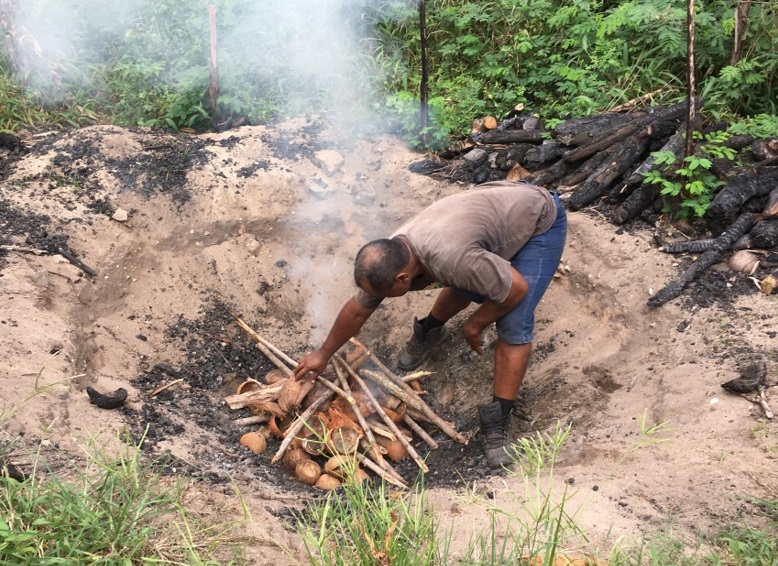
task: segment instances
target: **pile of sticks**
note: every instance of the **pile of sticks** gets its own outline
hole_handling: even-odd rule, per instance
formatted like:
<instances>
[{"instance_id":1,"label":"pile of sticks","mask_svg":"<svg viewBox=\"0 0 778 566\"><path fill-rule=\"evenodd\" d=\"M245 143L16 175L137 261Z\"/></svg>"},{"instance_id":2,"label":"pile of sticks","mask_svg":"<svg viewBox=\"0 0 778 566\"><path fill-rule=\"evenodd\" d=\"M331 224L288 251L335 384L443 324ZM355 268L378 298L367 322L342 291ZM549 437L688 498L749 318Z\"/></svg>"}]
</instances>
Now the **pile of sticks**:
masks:
<instances>
[{"instance_id":1,"label":"pile of sticks","mask_svg":"<svg viewBox=\"0 0 778 566\"><path fill-rule=\"evenodd\" d=\"M320 376L296 381L292 372L298 363L252 329L241 318L235 317L239 326L255 340L257 346L278 369L279 380L269 374L264 384L255 381L251 391L241 391L224 399L231 409L249 408L258 415L241 420L241 424L268 422L268 428L248 433L262 438L271 433L282 441L271 462L282 462L300 481L326 489L336 487L342 481L355 481L367 478L366 469L393 485L404 488L408 483L387 460L399 461L409 456L423 472L428 472L426 464L412 445L415 434L434 450L439 445L418 423L425 422L435 426L455 441L466 444L468 439L455 430L453 425L436 414L420 396L422 392L417 380L429 373L419 372L401 378L393 373L367 348L356 339L351 339L352 350L344 355L338 353L332 358L330 368ZM241 443L252 446L248 439Z\"/></svg>"}]
</instances>

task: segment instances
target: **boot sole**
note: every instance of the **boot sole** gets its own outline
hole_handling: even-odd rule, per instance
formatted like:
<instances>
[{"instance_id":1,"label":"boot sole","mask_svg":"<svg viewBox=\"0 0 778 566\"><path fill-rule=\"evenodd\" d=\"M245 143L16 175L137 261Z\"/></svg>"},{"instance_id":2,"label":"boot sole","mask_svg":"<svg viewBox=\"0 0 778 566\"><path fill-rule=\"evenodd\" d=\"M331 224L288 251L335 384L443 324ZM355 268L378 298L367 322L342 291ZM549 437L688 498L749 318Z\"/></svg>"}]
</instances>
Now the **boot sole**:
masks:
<instances>
[{"instance_id":1,"label":"boot sole","mask_svg":"<svg viewBox=\"0 0 778 566\"><path fill-rule=\"evenodd\" d=\"M450 334L450 329L446 327L443 327L443 330L439 339L426 350L422 355L420 359L417 363L409 365L403 365L398 361L397 366L399 370L406 371L410 371L416 369L422 365L429 355L433 349L445 340Z\"/></svg>"}]
</instances>

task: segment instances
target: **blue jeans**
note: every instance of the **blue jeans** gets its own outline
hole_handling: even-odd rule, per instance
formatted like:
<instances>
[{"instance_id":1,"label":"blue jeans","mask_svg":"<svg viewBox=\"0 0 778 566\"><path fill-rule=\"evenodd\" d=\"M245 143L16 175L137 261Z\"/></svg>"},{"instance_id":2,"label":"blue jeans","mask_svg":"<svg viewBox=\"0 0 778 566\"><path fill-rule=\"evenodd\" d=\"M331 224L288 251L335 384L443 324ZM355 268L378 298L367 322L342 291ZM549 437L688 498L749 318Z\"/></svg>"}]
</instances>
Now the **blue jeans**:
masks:
<instances>
[{"instance_id":1,"label":"blue jeans","mask_svg":"<svg viewBox=\"0 0 778 566\"><path fill-rule=\"evenodd\" d=\"M532 342L535 321L534 312L557 270L564 249L567 231L567 218L566 213L557 193L551 192L557 207L557 214L555 222L549 230L530 239L510 261L511 265L524 277L528 285L528 292L524 299L509 313L496 322L498 338L509 344L524 344ZM462 289L452 288L453 292L457 295L481 304L486 297Z\"/></svg>"}]
</instances>

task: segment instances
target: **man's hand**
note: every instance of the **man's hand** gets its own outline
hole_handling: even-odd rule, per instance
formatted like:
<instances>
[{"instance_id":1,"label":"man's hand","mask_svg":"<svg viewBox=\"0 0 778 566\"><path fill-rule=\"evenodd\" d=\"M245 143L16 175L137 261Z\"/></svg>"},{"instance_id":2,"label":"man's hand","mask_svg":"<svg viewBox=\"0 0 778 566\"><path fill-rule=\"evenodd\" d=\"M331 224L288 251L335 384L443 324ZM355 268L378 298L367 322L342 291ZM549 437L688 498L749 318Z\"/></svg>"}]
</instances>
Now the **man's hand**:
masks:
<instances>
[{"instance_id":1,"label":"man's hand","mask_svg":"<svg viewBox=\"0 0 778 566\"><path fill-rule=\"evenodd\" d=\"M316 376L320 375L325 369L329 361L329 357L326 356L319 351L315 351L309 353L299 362L294 371L294 378L297 380L304 379L311 371Z\"/></svg>"},{"instance_id":2,"label":"man's hand","mask_svg":"<svg viewBox=\"0 0 778 566\"><path fill-rule=\"evenodd\" d=\"M482 335L484 328L477 323L470 319L462 326L461 331L466 341L472 350L476 352L479 356L483 356L482 339Z\"/></svg>"}]
</instances>

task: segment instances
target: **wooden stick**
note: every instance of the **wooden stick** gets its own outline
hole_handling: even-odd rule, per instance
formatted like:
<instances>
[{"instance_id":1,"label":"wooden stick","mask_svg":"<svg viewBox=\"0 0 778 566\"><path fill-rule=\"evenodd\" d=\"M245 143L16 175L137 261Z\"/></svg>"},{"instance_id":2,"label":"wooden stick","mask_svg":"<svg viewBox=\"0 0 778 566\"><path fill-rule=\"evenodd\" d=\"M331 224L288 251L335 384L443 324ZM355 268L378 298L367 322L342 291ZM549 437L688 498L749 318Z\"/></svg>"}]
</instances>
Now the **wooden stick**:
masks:
<instances>
[{"instance_id":1,"label":"wooden stick","mask_svg":"<svg viewBox=\"0 0 778 566\"><path fill-rule=\"evenodd\" d=\"M335 363L332 363L336 375L341 384L341 387L348 393L348 400L352 407L359 423L364 432L368 444L369 450L372 454L375 461L382 467L383 458L377 448L375 437L359 407L354 399L350 388L348 382L339 366Z\"/></svg>"},{"instance_id":2,"label":"wooden stick","mask_svg":"<svg viewBox=\"0 0 778 566\"><path fill-rule=\"evenodd\" d=\"M267 422L271 419L271 415L268 411L263 414L251 416L237 419L233 421L233 424L240 426L247 426L257 424L262 424Z\"/></svg>"},{"instance_id":3,"label":"wooden stick","mask_svg":"<svg viewBox=\"0 0 778 566\"><path fill-rule=\"evenodd\" d=\"M468 440L455 431L452 425L441 418L424 402L412 388L403 382L404 387L400 386L387 375L363 369L362 373L373 380L392 394L405 402L408 406L423 414L433 423L453 439L466 445Z\"/></svg>"},{"instance_id":4,"label":"wooden stick","mask_svg":"<svg viewBox=\"0 0 778 566\"><path fill-rule=\"evenodd\" d=\"M345 361L342 357L336 354L334 357L346 370L361 388L373 405L376 412L397 437L423 472L428 472L428 468L413 447L407 440L392 420L388 417L383 409L376 399L372 392L364 381Z\"/></svg>"},{"instance_id":5,"label":"wooden stick","mask_svg":"<svg viewBox=\"0 0 778 566\"><path fill-rule=\"evenodd\" d=\"M156 388L149 393L149 396L153 397L172 386L182 382L185 380L182 378L180 378L160 386Z\"/></svg>"},{"instance_id":6,"label":"wooden stick","mask_svg":"<svg viewBox=\"0 0 778 566\"><path fill-rule=\"evenodd\" d=\"M307 420L315 414L323 404L327 402L335 393L331 390L325 392L304 411L294 422L286 433L286 435L278 450L271 460L271 463L276 463L283 457L284 453L293 440L296 434L303 426L307 424Z\"/></svg>"},{"instance_id":7,"label":"wooden stick","mask_svg":"<svg viewBox=\"0 0 778 566\"><path fill-rule=\"evenodd\" d=\"M0 251L16 252L23 253L28 253L40 256L41 255L45 255L49 253L48 251L34 248L25 247L14 245L0 245Z\"/></svg>"},{"instance_id":8,"label":"wooden stick","mask_svg":"<svg viewBox=\"0 0 778 566\"><path fill-rule=\"evenodd\" d=\"M406 413L403 420L413 432L417 434L420 438L426 442L431 449L435 449L439 448L438 443Z\"/></svg>"},{"instance_id":9,"label":"wooden stick","mask_svg":"<svg viewBox=\"0 0 778 566\"><path fill-rule=\"evenodd\" d=\"M759 403L763 410L766 418L771 420L774 416L767 402L765 391L764 387L759 386Z\"/></svg>"},{"instance_id":10,"label":"wooden stick","mask_svg":"<svg viewBox=\"0 0 778 566\"><path fill-rule=\"evenodd\" d=\"M391 380L407 392L406 398L402 399L411 407L412 406L426 416L435 425L451 438L463 444L468 444L468 440L454 429L452 424L446 421L437 415L418 395L411 387L392 372L371 351L371 357L376 366ZM356 338L351 338L352 343L363 346ZM411 398L413 402L406 400Z\"/></svg>"},{"instance_id":11,"label":"wooden stick","mask_svg":"<svg viewBox=\"0 0 778 566\"><path fill-rule=\"evenodd\" d=\"M400 479L393 477L366 456L357 452L356 457L361 464L368 468L389 483L398 487L406 488L407 484L404 479Z\"/></svg>"}]
</instances>

